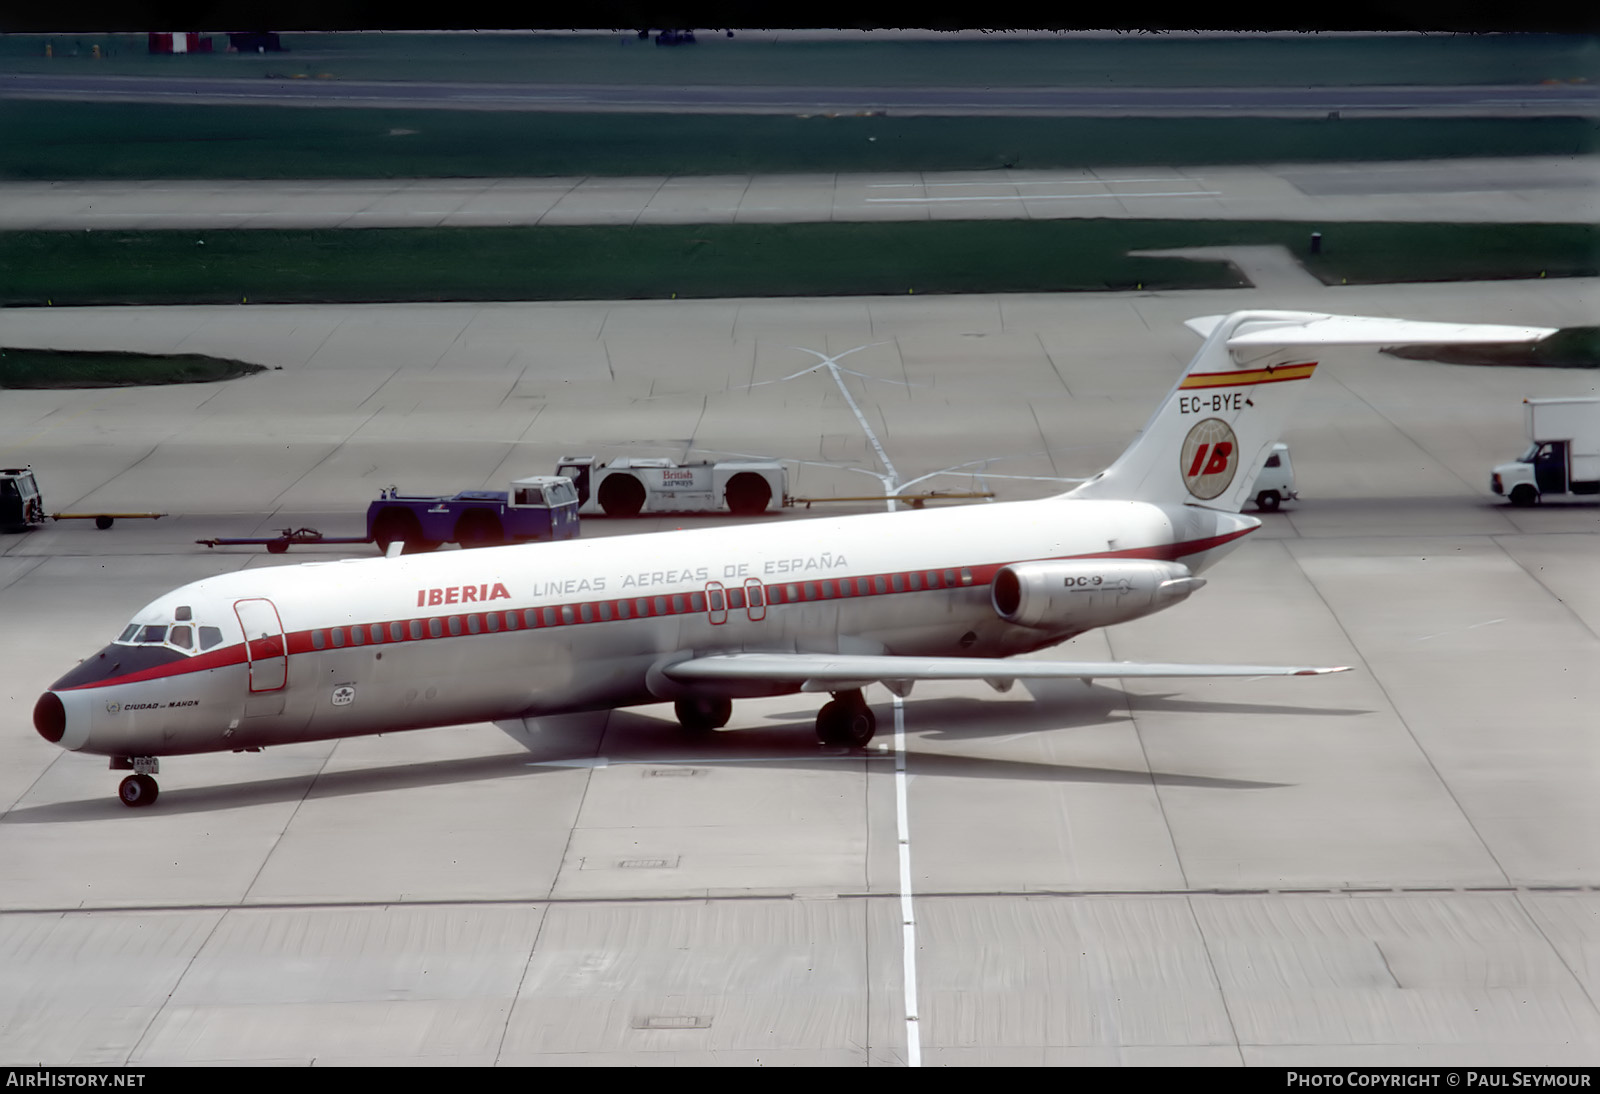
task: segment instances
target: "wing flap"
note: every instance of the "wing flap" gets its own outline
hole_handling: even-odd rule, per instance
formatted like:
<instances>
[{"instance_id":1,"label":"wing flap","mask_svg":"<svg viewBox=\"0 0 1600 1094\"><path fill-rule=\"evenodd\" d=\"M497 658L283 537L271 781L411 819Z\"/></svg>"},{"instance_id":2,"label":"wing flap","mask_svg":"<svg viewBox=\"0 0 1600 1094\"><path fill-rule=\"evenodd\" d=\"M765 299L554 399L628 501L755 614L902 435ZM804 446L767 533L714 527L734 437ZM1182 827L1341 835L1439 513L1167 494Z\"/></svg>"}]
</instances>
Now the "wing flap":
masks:
<instances>
[{"instance_id":1,"label":"wing flap","mask_svg":"<svg viewBox=\"0 0 1600 1094\"><path fill-rule=\"evenodd\" d=\"M983 680L988 681L1045 678L1087 679L1200 677L1243 677L1317 675L1346 671L1349 667L1329 667L1117 662L1064 662L982 658L951 658L880 655L839 655L815 653L737 653L700 656L662 667L664 675L679 682L754 681L800 684L805 691L846 690L874 682L905 682L923 680Z\"/></svg>"}]
</instances>

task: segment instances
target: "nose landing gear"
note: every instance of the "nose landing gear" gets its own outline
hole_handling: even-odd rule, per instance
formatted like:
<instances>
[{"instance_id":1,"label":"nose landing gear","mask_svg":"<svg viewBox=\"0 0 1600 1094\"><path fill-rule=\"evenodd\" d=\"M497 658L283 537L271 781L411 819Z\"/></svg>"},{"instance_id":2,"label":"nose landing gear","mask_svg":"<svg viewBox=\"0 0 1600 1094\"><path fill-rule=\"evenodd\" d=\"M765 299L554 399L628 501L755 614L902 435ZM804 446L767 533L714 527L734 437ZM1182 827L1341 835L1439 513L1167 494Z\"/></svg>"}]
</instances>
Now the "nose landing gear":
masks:
<instances>
[{"instance_id":1,"label":"nose landing gear","mask_svg":"<svg viewBox=\"0 0 1600 1094\"><path fill-rule=\"evenodd\" d=\"M158 784L152 776L159 772L159 760L154 757L112 757L110 767L114 770L131 768L135 773L124 778L118 787L118 796L122 803L131 808L145 807L155 803L159 793Z\"/></svg>"},{"instance_id":2,"label":"nose landing gear","mask_svg":"<svg viewBox=\"0 0 1600 1094\"><path fill-rule=\"evenodd\" d=\"M858 688L834 694L834 699L823 706L817 715L816 730L819 740L823 745L862 748L873 738L876 729L875 716Z\"/></svg>"}]
</instances>

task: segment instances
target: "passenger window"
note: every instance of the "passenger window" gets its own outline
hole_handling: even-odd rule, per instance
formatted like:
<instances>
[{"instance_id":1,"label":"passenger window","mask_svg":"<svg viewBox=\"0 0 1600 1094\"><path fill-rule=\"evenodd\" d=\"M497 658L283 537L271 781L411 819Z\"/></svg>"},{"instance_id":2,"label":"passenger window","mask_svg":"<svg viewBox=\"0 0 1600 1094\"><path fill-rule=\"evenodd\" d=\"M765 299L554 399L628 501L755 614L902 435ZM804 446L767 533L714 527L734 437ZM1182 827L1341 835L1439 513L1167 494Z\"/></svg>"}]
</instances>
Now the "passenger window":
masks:
<instances>
[{"instance_id":1,"label":"passenger window","mask_svg":"<svg viewBox=\"0 0 1600 1094\"><path fill-rule=\"evenodd\" d=\"M667 602L665 597L659 596L654 598L654 611L656 615L663 615L667 614Z\"/></svg>"},{"instance_id":2,"label":"passenger window","mask_svg":"<svg viewBox=\"0 0 1600 1094\"><path fill-rule=\"evenodd\" d=\"M491 633L500 631L501 618L498 613L489 613L484 618L487 629Z\"/></svg>"},{"instance_id":3,"label":"passenger window","mask_svg":"<svg viewBox=\"0 0 1600 1094\"><path fill-rule=\"evenodd\" d=\"M706 610L704 594L696 592L690 594L689 601L689 606L691 611L699 612Z\"/></svg>"},{"instance_id":4,"label":"passenger window","mask_svg":"<svg viewBox=\"0 0 1600 1094\"><path fill-rule=\"evenodd\" d=\"M871 591L870 579L866 578L860 578L856 580L856 591L858 595L869 595Z\"/></svg>"},{"instance_id":5,"label":"passenger window","mask_svg":"<svg viewBox=\"0 0 1600 1094\"><path fill-rule=\"evenodd\" d=\"M370 626L370 641L373 643L381 643L384 639L384 630L382 624L374 624Z\"/></svg>"},{"instance_id":6,"label":"passenger window","mask_svg":"<svg viewBox=\"0 0 1600 1094\"><path fill-rule=\"evenodd\" d=\"M350 627L350 640L352 645L359 646L363 645L366 640L366 633L362 627L358 625Z\"/></svg>"},{"instance_id":7,"label":"passenger window","mask_svg":"<svg viewBox=\"0 0 1600 1094\"><path fill-rule=\"evenodd\" d=\"M675 593L672 597L672 609L674 613L680 614L684 612L685 608L684 595Z\"/></svg>"},{"instance_id":8,"label":"passenger window","mask_svg":"<svg viewBox=\"0 0 1600 1094\"><path fill-rule=\"evenodd\" d=\"M443 636L443 620L439 617L434 617L429 619L428 624L428 632L431 637L438 638Z\"/></svg>"},{"instance_id":9,"label":"passenger window","mask_svg":"<svg viewBox=\"0 0 1600 1094\"><path fill-rule=\"evenodd\" d=\"M396 642L404 640L404 626L399 622L392 622L389 627L389 632L390 640Z\"/></svg>"},{"instance_id":10,"label":"passenger window","mask_svg":"<svg viewBox=\"0 0 1600 1094\"><path fill-rule=\"evenodd\" d=\"M311 636L313 649L320 650L326 646L326 638L325 633L321 630L314 630Z\"/></svg>"},{"instance_id":11,"label":"passenger window","mask_svg":"<svg viewBox=\"0 0 1600 1094\"><path fill-rule=\"evenodd\" d=\"M420 640L424 637L423 624L423 620L413 620L409 622L409 631L411 640Z\"/></svg>"},{"instance_id":12,"label":"passenger window","mask_svg":"<svg viewBox=\"0 0 1600 1094\"><path fill-rule=\"evenodd\" d=\"M472 614L467 617L467 627L469 632L475 634L480 633L482 629L481 618L476 614Z\"/></svg>"},{"instance_id":13,"label":"passenger window","mask_svg":"<svg viewBox=\"0 0 1600 1094\"><path fill-rule=\"evenodd\" d=\"M449 633L453 636L459 636L462 632L462 620L460 616L451 616L448 621Z\"/></svg>"},{"instance_id":14,"label":"passenger window","mask_svg":"<svg viewBox=\"0 0 1600 1094\"><path fill-rule=\"evenodd\" d=\"M913 572L908 575L908 587L910 591L918 591L921 587L921 573Z\"/></svg>"},{"instance_id":15,"label":"passenger window","mask_svg":"<svg viewBox=\"0 0 1600 1094\"><path fill-rule=\"evenodd\" d=\"M631 618L632 612L632 606L630 601L626 600L619 600L617 603L617 616L621 619L627 619Z\"/></svg>"},{"instance_id":16,"label":"passenger window","mask_svg":"<svg viewBox=\"0 0 1600 1094\"><path fill-rule=\"evenodd\" d=\"M887 588L884 577L878 576L873 579L876 592L882 594L886 592Z\"/></svg>"},{"instance_id":17,"label":"passenger window","mask_svg":"<svg viewBox=\"0 0 1600 1094\"><path fill-rule=\"evenodd\" d=\"M735 588L727 590L727 602L729 607L735 609L741 609L745 607L745 595L743 589Z\"/></svg>"},{"instance_id":18,"label":"passenger window","mask_svg":"<svg viewBox=\"0 0 1600 1094\"><path fill-rule=\"evenodd\" d=\"M610 621L613 617L613 610L612 603L608 601L606 602L600 602L598 606L599 618L603 621Z\"/></svg>"},{"instance_id":19,"label":"passenger window","mask_svg":"<svg viewBox=\"0 0 1600 1094\"><path fill-rule=\"evenodd\" d=\"M173 645L186 650L192 649L192 634L190 626L172 626L168 641Z\"/></svg>"},{"instance_id":20,"label":"passenger window","mask_svg":"<svg viewBox=\"0 0 1600 1094\"><path fill-rule=\"evenodd\" d=\"M808 582L803 585L803 598L808 601L817 599L817 591L815 583Z\"/></svg>"},{"instance_id":21,"label":"passenger window","mask_svg":"<svg viewBox=\"0 0 1600 1094\"><path fill-rule=\"evenodd\" d=\"M343 628L333 628L331 631L332 643L335 648L342 648L345 644L345 637Z\"/></svg>"},{"instance_id":22,"label":"passenger window","mask_svg":"<svg viewBox=\"0 0 1600 1094\"><path fill-rule=\"evenodd\" d=\"M575 618L573 610L570 605L564 605L560 607L561 621L564 624L572 624Z\"/></svg>"},{"instance_id":23,"label":"passenger window","mask_svg":"<svg viewBox=\"0 0 1600 1094\"><path fill-rule=\"evenodd\" d=\"M588 623L593 621L593 606L587 602L580 605L580 618L583 623Z\"/></svg>"}]
</instances>

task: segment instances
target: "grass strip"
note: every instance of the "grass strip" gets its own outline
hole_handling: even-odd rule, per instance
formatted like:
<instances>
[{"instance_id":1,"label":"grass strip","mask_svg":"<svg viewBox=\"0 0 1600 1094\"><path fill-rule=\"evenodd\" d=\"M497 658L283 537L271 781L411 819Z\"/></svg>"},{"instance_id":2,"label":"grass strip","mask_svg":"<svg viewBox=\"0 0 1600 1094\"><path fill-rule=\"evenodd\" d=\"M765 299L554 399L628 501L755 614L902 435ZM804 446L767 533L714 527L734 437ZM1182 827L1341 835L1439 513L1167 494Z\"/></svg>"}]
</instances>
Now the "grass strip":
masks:
<instances>
[{"instance_id":1,"label":"grass strip","mask_svg":"<svg viewBox=\"0 0 1600 1094\"><path fill-rule=\"evenodd\" d=\"M1128 251L1227 245L1281 245L1331 285L1600 275L1600 229L1592 225L1321 224L1322 254L1309 254L1311 226L1292 222L1080 220L410 229L0 232L0 306L119 304L389 302L761 297L949 293L1108 291L1237 287L1247 283L1228 263L1129 256Z\"/></svg>"},{"instance_id":2,"label":"grass strip","mask_svg":"<svg viewBox=\"0 0 1600 1094\"><path fill-rule=\"evenodd\" d=\"M142 386L185 383L211 383L265 371L265 366L241 361L196 354L168 355L113 351L67 351L48 349L0 348L0 389L43 389Z\"/></svg>"},{"instance_id":3,"label":"grass strip","mask_svg":"<svg viewBox=\"0 0 1600 1094\"><path fill-rule=\"evenodd\" d=\"M213 52L178 56L149 54L146 34L11 34L0 36L0 61L9 72L187 76L215 79L273 73L287 78L561 84L658 84L834 86L1180 86L1299 86L1520 84L1594 78L1599 50L1592 35L1515 34L1205 36L1196 34L1080 35L1023 39L1001 33L979 39L952 36L922 40L858 36L820 40L756 31L738 31L733 38L702 29L695 45L664 49L629 32L589 34L505 34L283 33L284 52L227 54L227 36L211 31Z\"/></svg>"},{"instance_id":4,"label":"grass strip","mask_svg":"<svg viewBox=\"0 0 1600 1094\"><path fill-rule=\"evenodd\" d=\"M0 100L0 179L276 179L609 176L892 172L1337 162L1460 157L1583 155L1600 148L1600 121L1588 118L1359 118L1341 119L953 117L634 114L221 106Z\"/></svg>"}]
</instances>

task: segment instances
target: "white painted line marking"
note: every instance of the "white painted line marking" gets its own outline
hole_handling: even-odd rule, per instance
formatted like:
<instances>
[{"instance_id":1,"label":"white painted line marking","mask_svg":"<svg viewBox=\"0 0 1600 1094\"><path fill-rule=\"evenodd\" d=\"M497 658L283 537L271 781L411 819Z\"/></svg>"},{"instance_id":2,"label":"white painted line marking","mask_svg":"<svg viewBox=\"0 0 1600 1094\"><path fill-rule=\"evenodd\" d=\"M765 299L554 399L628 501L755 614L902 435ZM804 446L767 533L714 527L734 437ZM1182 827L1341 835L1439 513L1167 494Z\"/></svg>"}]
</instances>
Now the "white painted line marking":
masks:
<instances>
[{"instance_id":1,"label":"white painted line marking","mask_svg":"<svg viewBox=\"0 0 1600 1094\"><path fill-rule=\"evenodd\" d=\"M1023 201L1109 199L1217 196L1221 191L1183 191L1179 192L1119 193L1059 195L1020 195L964 196L914 198L865 198L867 203L922 203L988 201Z\"/></svg>"},{"instance_id":2,"label":"white painted line marking","mask_svg":"<svg viewBox=\"0 0 1600 1094\"><path fill-rule=\"evenodd\" d=\"M1471 630L1476 630L1480 627L1491 627L1499 622L1507 622L1502 619L1485 619L1485 621L1455 630L1442 630L1431 635L1423 635L1417 641L1426 641L1430 638L1441 638L1445 635L1456 635L1456 633L1465 633Z\"/></svg>"},{"instance_id":3,"label":"white painted line marking","mask_svg":"<svg viewBox=\"0 0 1600 1094\"><path fill-rule=\"evenodd\" d=\"M816 760L836 760L889 759L888 753L868 753L851 751L847 752L769 756L686 758L679 757L612 761L605 757L592 757L545 761L529 761L525 766L547 766L577 768L605 768L611 766L651 766L733 764L768 762L810 762Z\"/></svg>"},{"instance_id":4,"label":"white painted line marking","mask_svg":"<svg viewBox=\"0 0 1600 1094\"><path fill-rule=\"evenodd\" d=\"M1168 183L1175 181L1170 177L1137 178L1114 179L1077 179L1007 180L1005 184L1014 186L1033 185L1103 185L1157 182ZM869 184L869 188L880 188L918 186L930 187L947 186L969 186L992 185L997 180L987 180L932 182L909 182Z\"/></svg>"},{"instance_id":5,"label":"white painted line marking","mask_svg":"<svg viewBox=\"0 0 1600 1094\"><path fill-rule=\"evenodd\" d=\"M907 1067L920 1067L921 1061L916 964L915 921L912 894L904 733L903 702L899 696L893 696L895 726L894 741L897 833L899 856L899 891L902 920L903 958L903 995L906 1015Z\"/></svg>"}]
</instances>

